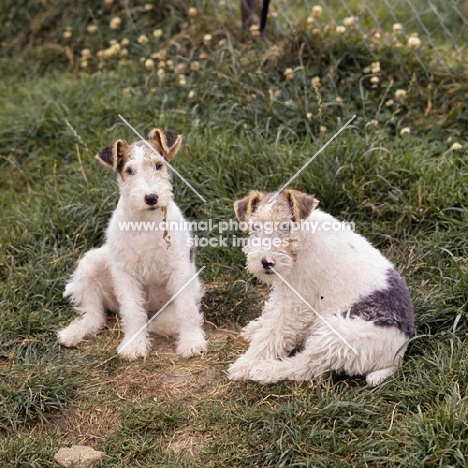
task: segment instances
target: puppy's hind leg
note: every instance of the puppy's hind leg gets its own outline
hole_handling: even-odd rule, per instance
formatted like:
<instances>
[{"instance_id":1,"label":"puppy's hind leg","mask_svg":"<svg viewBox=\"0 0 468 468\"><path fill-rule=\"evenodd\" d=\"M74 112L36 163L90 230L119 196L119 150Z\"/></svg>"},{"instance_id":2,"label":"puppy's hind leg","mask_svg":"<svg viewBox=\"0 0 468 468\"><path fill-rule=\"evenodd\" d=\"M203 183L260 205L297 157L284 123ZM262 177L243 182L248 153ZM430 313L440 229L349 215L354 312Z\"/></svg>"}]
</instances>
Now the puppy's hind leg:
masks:
<instances>
[{"instance_id":1,"label":"puppy's hind leg","mask_svg":"<svg viewBox=\"0 0 468 468\"><path fill-rule=\"evenodd\" d=\"M71 302L75 308L81 315L68 326L58 333L60 344L67 347L73 347L83 340L86 335L99 333L105 324L105 307L115 308L115 301L113 297L112 284L109 273L107 259L107 253L105 248L91 250L81 259L75 272L71 280L67 285L64 293L64 297L70 297Z\"/></svg>"}]
</instances>

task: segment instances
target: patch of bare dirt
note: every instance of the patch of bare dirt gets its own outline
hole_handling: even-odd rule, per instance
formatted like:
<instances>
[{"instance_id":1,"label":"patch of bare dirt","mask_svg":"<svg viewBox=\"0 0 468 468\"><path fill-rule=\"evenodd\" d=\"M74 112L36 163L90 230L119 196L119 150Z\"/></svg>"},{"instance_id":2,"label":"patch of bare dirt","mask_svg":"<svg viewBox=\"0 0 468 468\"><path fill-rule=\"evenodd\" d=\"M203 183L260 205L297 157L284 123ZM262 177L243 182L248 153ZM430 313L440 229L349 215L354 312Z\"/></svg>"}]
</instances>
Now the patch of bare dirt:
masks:
<instances>
[{"instance_id":1,"label":"patch of bare dirt","mask_svg":"<svg viewBox=\"0 0 468 468\"><path fill-rule=\"evenodd\" d=\"M92 370L86 386L81 389L81 396L75 400L75 406L54 416L47 430L59 430L63 436L71 438L76 444L97 446L118 426L120 410L129 402L135 402L151 397L156 401L177 398L181 400L196 401L223 398L229 393L232 387L226 376L226 367L247 347L235 331L218 328L209 322L204 328L209 342L209 350L200 357L185 359L175 354L175 340L152 335L153 346L148 358L127 363L117 374L111 376L99 366ZM115 351L119 341L117 323L113 328L86 343L79 351L82 356L90 353L94 355L100 350ZM176 433L169 443L172 450L176 453L183 453L193 457L202 450L203 440L198 436L188 434Z\"/></svg>"}]
</instances>

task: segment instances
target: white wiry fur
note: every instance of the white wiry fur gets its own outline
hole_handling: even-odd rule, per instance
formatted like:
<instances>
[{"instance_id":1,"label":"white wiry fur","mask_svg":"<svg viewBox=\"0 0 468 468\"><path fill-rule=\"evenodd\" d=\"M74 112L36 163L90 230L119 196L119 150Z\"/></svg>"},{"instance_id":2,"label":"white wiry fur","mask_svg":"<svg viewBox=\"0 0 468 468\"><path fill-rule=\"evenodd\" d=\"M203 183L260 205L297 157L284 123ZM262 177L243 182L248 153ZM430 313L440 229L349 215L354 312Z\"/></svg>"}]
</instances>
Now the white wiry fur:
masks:
<instances>
[{"instance_id":1,"label":"white wiry fur","mask_svg":"<svg viewBox=\"0 0 468 468\"><path fill-rule=\"evenodd\" d=\"M349 230L322 230L322 226L329 226L338 220L314 207L319 203L312 196L289 190L279 194L268 194L253 192L235 204L236 214L239 220L249 224L249 241L244 249L247 257L247 267L251 273L272 286L271 294L265 305L262 315L244 328L242 335L250 344L249 349L229 368L229 377L234 380L252 380L264 383L282 380L306 380L326 375L331 371L351 375L364 375L368 384L377 385L396 371L406 349L409 337L396 326L383 326L350 314L351 308L377 291L386 291L389 271L401 279L393 269L393 265L361 236ZM290 233L285 226L293 220L299 222L302 218L316 227L315 233L304 229ZM253 227L266 225L275 221L280 228L272 232ZM407 313L408 329L412 329L413 311L409 302ZM280 239L281 245L268 249L270 242L274 238ZM295 291L305 300L299 298Z\"/></svg>"},{"instance_id":2,"label":"white wiry fur","mask_svg":"<svg viewBox=\"0 0 468 468\"><path fill-rule=\"evenodd\" d=\"M124 337L117 351L123 357L130 360L146 356L151 346L145 325L148 320L148 313L157 311L172 297L177 294L175 298L148 327L159 335L178 337L177 352L184 357L198 355L207 348L202 326L204 322L198 308L202 297L202 288L198 277L185 286L196 273L196 269L189 243L190 232L186 230L168 231L152 229L130 230L122 229L122 222L154 222L156 227L163 220L180 222L184 217L172 199L172 189L166 162L174 157L179 148L181 139L178 135L156 129L150 133L149 141L154 151L141 141L128 145L120 140L102 150L96 157L105 165L114 169L118 174L120 198L107 230L105 244L100 248L90 250L81 260L65 290L64 297L68 297L82 315L59 333L60 344L68 347L75 346L87 335L100 332L106 322L106 310L118 312L121 318ZM147 201L148 195L153 196L153 200Z\"/></svg>"}]
</instances>

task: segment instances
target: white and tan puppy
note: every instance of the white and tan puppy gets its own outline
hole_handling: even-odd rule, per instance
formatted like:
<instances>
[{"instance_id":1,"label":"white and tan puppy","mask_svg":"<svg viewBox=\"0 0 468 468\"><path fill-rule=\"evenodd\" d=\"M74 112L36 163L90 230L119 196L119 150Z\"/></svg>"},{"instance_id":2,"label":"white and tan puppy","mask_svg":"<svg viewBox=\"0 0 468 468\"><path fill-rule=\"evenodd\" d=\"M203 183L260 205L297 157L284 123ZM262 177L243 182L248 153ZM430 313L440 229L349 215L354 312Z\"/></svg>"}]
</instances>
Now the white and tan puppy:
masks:
<instances>
[{"instance_id":1,"label":"white and tan puppy","mask_svg":"<svg viewBox=\"0 0 468 468\"><path fill-rule=\"evenodd\" d=\"M173 298L167 307L150 324L150 329L156 333L177 338L177 352L184 357L198 355L207 349L203 328L203 319L199 309L202 293L201 283L196 275L194 252L190 247L190 230L166 231L164 223L184 223L183 215L173 200L172 189L167 162L173 159L180 147L182 136L154 128L146 142L141 140L130 145L119 139L96 155L99 161L116 172L120 193L120 198L107 230L105 244L100 248L90 250L81 260L65 290L65 295L82 315L59 333L60 344L68 347L77 345L86 335L100 332L106 321L106 310L117 311L121 319L124 337L117 351L122 357L132 360L146 355L150 347L146 326L149 312L155 312Z\"/></svg>"}]
</instances>

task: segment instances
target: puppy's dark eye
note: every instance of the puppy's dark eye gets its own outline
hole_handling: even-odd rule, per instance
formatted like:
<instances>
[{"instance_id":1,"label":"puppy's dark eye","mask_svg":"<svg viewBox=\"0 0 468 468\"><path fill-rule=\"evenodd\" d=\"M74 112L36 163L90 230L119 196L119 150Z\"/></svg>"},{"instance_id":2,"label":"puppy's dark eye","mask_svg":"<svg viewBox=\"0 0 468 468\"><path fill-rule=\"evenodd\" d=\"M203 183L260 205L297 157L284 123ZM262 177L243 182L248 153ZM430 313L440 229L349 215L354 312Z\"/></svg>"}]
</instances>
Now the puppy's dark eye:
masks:
<instances>
[{"instance_id":1,"label":"puppy's dark eye","mask_svg":"<svg viewBox=\"0 0 468 468\"><path fill-rule=\"evenodd\" d=\"M161 170L163 166L163 163L159 162L155 164L155 169L157 170Z\"/></svg>"},{"instance_id":2,"label":"puppy's dark eye","mask_svg":"<svg viewBox=\"0 0 468 468\"><path fill-rule=\"evenodd\" d=\"M126 172L126 174L130 175L134 175L135 173L134 169L130 168L127 168L125 172Z\"/></svg>"}]
</instances>

